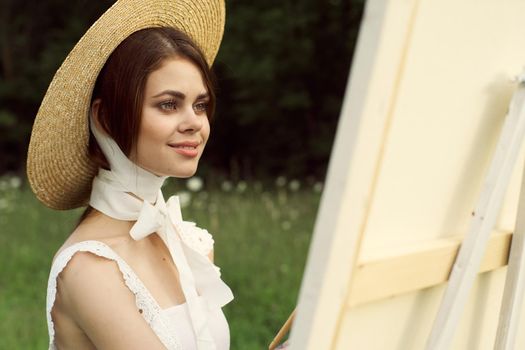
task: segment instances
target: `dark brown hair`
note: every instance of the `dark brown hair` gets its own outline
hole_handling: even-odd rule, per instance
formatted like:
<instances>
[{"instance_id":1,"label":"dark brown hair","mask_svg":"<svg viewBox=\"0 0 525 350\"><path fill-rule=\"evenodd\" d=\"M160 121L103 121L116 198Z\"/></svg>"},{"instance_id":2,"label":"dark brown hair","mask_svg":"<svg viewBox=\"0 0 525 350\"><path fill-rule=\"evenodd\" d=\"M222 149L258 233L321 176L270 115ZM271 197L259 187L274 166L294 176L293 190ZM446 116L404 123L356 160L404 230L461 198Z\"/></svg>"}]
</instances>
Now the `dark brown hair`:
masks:
<instances>
[{"instance_id":1,"label":"dark brown hair","mask_svg":"<svg viewBox=\"0 0 525 350\"><path fill-rule=\"evenodd\" d=\"M214 113L215 107L214 77L200 49L186 34L174 28L168 27L157 27L144 29L133 33L120 44L109 57L106 63L99 74L92 95L92 103L96 98L101 100L98 117L101 126L104 130L118 145L125 155L129 157L132 150L137 141L140 127L145 85L149 74L160 68L164 60L171 58L185 58L195 64L201 72L209 97L207 116L211 119ZM109 169L109 165L91 132L90 134L88 152L90 159L101 168ZM78 225L93 211L89 205L78 221Z\"/></svg>"}]
</instances>

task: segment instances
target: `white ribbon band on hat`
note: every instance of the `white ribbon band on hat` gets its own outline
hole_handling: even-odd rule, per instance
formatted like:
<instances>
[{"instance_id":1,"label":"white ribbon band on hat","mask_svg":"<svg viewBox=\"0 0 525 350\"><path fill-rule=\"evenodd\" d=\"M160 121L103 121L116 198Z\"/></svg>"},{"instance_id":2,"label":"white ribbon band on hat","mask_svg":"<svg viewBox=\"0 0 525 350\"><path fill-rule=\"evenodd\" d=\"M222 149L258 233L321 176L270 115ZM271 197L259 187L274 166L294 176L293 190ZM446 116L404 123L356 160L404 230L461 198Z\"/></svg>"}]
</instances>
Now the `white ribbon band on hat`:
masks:
<instances>
[{"instance_id":1,"label":"white ribbon band on hat","mask_svg":"<svg viewBox=\"0 0 525 350\"><path fill-rule=\"evenodd\" d=\"M185 297L197 343L197 350L216 350L215 343L208 327L207 317L201 303L198 302L198 294L203 297L209 307L221 307L233 300L233 295L229 287L221 280L219 270L209 259L189 246L180 238L186 230L195 229L194 224L182 220L179 201L177 196L170 197L166 203L162 194L161 187L166 177L159 177L141 168L128 159L112 139L98 130L90 116L90 123L91 129L102 151L108 160L111 170L100 169L98 175L94 178L89 205L110 217L122 220L137 220L130 232L130 236L136 240L142 239L153 233L157 233L167 246L178 272L182 290Z\"/></svg>"}]
</instances>

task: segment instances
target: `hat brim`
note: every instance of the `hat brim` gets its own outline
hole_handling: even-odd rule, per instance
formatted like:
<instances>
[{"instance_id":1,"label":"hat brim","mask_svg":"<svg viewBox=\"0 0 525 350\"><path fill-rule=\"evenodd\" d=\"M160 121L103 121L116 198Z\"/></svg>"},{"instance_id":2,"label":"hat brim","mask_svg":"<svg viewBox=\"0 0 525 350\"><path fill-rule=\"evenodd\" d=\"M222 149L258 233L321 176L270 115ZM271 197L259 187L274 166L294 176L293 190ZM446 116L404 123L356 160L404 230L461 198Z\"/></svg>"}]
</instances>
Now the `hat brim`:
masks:
<instances>
[{"instance_id":1,"label":"hat brim","mask_svg":"<svg viewBox=\"0 0 525 350\"><path fill-rule=\"evenodd\" d=\"M95 22L74 47L56 73L44 97L34 122L28 151L27 172L30 185L39 200L49 207L62 210L75 208L86 205L90 194L92 181L97 171L96 166L90 161L87 150L89 137L88 116L93 88L99 73L110 55L123 40L136 31L152 27L174 27L184 32L191 37L203 52L209 65L214 61L223 35L225 19L225 6L223 0L159 0L155 1L133 0L119 0Z\"/></svg>"}]
</instances>

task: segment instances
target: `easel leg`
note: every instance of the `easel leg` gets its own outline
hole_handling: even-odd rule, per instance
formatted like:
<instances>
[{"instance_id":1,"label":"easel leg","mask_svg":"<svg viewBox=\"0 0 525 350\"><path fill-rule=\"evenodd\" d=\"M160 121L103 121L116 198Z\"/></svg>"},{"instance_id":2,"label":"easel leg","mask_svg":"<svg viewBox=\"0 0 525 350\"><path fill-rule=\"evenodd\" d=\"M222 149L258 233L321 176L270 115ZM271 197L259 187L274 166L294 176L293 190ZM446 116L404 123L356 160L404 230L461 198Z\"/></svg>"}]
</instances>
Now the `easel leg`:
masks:
<instances>
[{"instance_id":1,"label":"easel leg","mask_svg":"<svg viewBox=\"0 0 525 350\"><path fill-rule=\"evenodd\" d=\"M426 350L444 350L449 348L473 283L478 272L481 260L485 251L489 236L501 207L501 203L525 135L525 85L522 79L517 90L514 94L510 105L510 109L499 138L495 153L487 175L484 181L482 190L467 234L462 244L449 278L449 283L446 290L426 346Z\"/></svg>"},{"instance_id":2,"label":"easel leg","mask_svg":"<svg viewBox=\"0 0 525 350\"><path fill-rule=\"evenodd\" d=\"M513 233L507 273L502 302L494 350L512 350L514 346L524 296L525 292L525 246L524 241L525 237L525 168L524 168L519 201L515 232Z\"/></svg>"}]
</instances>

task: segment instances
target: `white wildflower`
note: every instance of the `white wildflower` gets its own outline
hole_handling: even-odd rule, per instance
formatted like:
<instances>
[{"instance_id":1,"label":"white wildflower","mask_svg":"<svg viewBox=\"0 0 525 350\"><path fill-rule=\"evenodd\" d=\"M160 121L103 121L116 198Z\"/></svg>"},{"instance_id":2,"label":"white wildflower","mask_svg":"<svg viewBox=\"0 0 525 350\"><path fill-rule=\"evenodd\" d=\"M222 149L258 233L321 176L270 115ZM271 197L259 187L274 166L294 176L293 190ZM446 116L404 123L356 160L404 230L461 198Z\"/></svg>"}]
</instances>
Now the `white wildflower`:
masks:
<instances>
[{"instance_id":1,"label":"white wildflower","mask_svg":"<svg viewBox=\"0 0 525 350\"><path fill-rule=\"evenodd\" d=\"M225 181L223 181L221 185L221 189L225 192L228 192L232 190L233 188L233 186L231 182L227 180Z\"/></svg>"},{"instance_id":2,"label":"white wildflower","mask_svg":"<svg viewBox=\"0 0 525 350\"><path fill-rule=\"evenodd\" d=\"M201 190L203 187L203 180L200 178L196 176L190 178L186 183L187 188L191 191L193 192L197 192Z\"/></svg>"},{"instance_id":3,"label":"white wildflower","mask_svg":"<svg viewBox=\"0 0 525 350\"><path fill-rule=\"evenodd\" d=\"M19 177L15 176L12 176L9 181L11 188L18 189L21 185L21 179Z\"/></svg>"},{"instance_id":4,"label":"white wildflower","mask_svg":"<svg viewBox=\"0 0 525 350\"><path fill-rule=\"evenodd\" d=\"M288 231L291 227L291 223L288 221L283 221L281 225L282 229L286 231Z\"/></svg>"},{"instance_id":5,"label":"white wildflower","mask_svg":"<svg viewBox=\"0 0 525 350\"><path fill-rule=\"evenodd\" d=\"M323 189L323 183L321 182L316 182L313 186L313 191L317 193L321 193Z\"/></svg>"},{"instance_id":6,"label":"white wildflower","mask_svg":"<svg viewBox=\"0 0 525 350\"><path fill-rule=\"evenodd\" d=\"M7 208L9 204L8 200L4 198L0 198L0 210L6 209Z\"/></svg>"},{"instance_id":7,"label":"white wildflower","mask_svg":"<svg viewBox=\"0 0 525 350\"><path fill-rule=\"evenodd\" d=\"M244 181L239 181L237 184L237 192L241 193L245 192L245 191L247 188L247 183Z\"/></svg>"},{"instance_id":8,"label":"white wildflower","mask_svg":"<svg viewBox=\"0 0 525 350\"><path fill-rule=\"evenodd\" d=\"M300 189L300 182L297 180L295 179L291 181L290 180L289 187L291 191L296 192Z\"/></svg>"},{"instance_id":9,"label":"white wildflower","mask_svg":"<svg viewBox=\"0 0 525 350\"><path fill-rule=\"evenodd\" d=\"M283 187L285 186L287 182L286 177L282 176L278 176L280 177L277 177L276 182L275 182L278 187Z\"/></svg>"},{"instance_id":10,"label":"white wildflower","mask_svg":"<svg viewBox=\"0 0 525 350\"><path fill-rule=\"evenodd\" d=\"M182 207L186 207L190 204L191 200L191 193L187 191L181 191L176 194L179 198L180 206Z\"/></svg>"}]
</instances>

